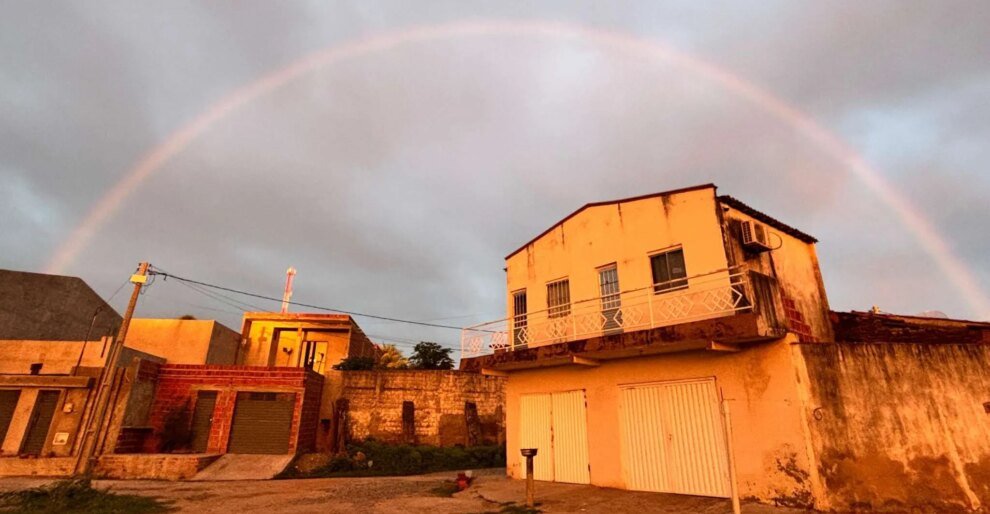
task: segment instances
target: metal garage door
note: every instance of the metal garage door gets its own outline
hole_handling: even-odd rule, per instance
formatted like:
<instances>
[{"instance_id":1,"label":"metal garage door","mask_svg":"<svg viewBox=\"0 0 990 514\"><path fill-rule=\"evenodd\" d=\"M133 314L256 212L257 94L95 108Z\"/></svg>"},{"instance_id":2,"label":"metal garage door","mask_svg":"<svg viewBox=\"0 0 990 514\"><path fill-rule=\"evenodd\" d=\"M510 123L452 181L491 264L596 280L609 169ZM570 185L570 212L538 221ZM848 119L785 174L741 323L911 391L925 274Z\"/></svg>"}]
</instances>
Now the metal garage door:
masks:
<instances>
[{"instance_id":1,"label":"metal garage door","mask_svg":"<svg viewBox=\"0 0 990 514\"><path fill-rule=\"evenodd\" d=\"M20 396L20 390L0 390L0 445L4 441Z\"/></svg>"},{"instance_id":2,"label":"metal garage door","mask_svg":"<svg viewBox=\"0 0 990 514\"><path fill-rule=\"evenodd\" d=\"M228 449L228 453L257 454L283 454L289 452L289 444L296 393L253 392L239 392L237 398L233 418Z\"/></svg>"},{"instance_id":3,"label":"metal garage door","mask_svg":"<svg viewBox=\"0 0 990 514\"><path fill-rule=\"evenodd\" d=\"M728 459L718 397L713 379L697 380L622 387L620 417L622 440L622 463L628 489L720 497L728 497L730 493Z\"/></svg>"},{"instance_id":4,"label":"metal garage door","mask_svg":"<svg viewBox=\"0 0 990 514\"><path fill-rule=\"evenodd\" d=\"M521 448L538 448L538 453L534 460L534 479L542 480L586 484L590 482L585 394L583 390L565 392L525 395L521 396Z\"/></svg>"},{"instance_id":5,"label":"metal garage door","mask_svg":"<svg viewBox=\"0 0 990 514\"><path fill-rule=\"evenodd\" d=\"M54 415L60 395L60 391L40 391L35 404L24 441L20 453L31 455L40 455L47 440L47 437Z\"/></svg>"}]
</instances>

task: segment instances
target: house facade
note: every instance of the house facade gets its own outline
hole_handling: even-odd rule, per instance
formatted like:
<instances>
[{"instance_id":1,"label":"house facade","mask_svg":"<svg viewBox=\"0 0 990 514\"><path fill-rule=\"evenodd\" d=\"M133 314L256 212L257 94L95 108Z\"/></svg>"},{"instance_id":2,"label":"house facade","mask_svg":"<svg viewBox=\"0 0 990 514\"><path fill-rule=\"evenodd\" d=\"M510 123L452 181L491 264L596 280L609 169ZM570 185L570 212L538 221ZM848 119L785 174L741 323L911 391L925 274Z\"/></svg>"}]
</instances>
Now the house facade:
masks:
<instances>
[{"instance_id":1,"label":"house facade","mask_svg":"<svg viewBox=\"0 0 990 514\"><path fill-rule=\"evenodd\" d=\"M506 318L463 330L461 369L506 377L507 473L523 479L526 466L519 449L536 447L535 478L638 490L721 497L737 496L785 506L849 508L865 504L878 509L917 503L918 487L908 486L896 493L874 487L885 479L867 464L879 455L903 471L904 484L926 484L926 469L904 457L905 446L942 465L951 480L924 502L972 508L990 500L990 493L969 485L966 464L976 477L990 452L988 447L970 444L952 465L953 436L940 429L947 422L906 412L886 417L877 427L889 440L902 439L895 448L840 443L842 430L866 430L864 424L854 426L827 386L883 374L863 351L845 351L866 341L850 340L847 326L837 339L817 259L814 238L731 197L719 195L712 184L657 194L585 205L506 257ZM973 368L982 339L978 336L955 354L960 370L949 389L973 391L988 378ZM938 401L930 391L903 391L896 401ZM914 343L946 350L951 343L921 329L925 339ZM900 351L895 365L918 371L909 351ZM856 378L846 377L838 363L862 366ZM921 446L903 442L931 437L933 430L940 442ZM901 417L913 419L919 432L898 428ZM869 395L853 395L863 410L870 400ZM879 435L848 435L856 441ZM989 427L980 427L978 434L990 435Z\"/></svg>"}]
</instances>

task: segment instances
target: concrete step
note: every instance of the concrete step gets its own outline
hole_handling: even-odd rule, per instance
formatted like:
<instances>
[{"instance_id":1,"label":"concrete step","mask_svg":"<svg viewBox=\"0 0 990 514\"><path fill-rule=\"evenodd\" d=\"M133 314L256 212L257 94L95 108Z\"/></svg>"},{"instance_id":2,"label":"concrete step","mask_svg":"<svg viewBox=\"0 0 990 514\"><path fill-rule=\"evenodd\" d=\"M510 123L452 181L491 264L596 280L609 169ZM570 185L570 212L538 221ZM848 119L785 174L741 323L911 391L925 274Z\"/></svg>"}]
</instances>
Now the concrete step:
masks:
<instances>
[{"instance_id":1,"label":"concrete step","mask_svg":"<svg viewBox=\"0 0 990 514\"><path fill-rule=\"evenodd\" d=\"M291 454L269 455L247 454L225 454L211 464L197 473L191 480L196 481L225 481L248 480L267 480L273 478L287 467L295 456Z\"/></svg>"}]
</instances>

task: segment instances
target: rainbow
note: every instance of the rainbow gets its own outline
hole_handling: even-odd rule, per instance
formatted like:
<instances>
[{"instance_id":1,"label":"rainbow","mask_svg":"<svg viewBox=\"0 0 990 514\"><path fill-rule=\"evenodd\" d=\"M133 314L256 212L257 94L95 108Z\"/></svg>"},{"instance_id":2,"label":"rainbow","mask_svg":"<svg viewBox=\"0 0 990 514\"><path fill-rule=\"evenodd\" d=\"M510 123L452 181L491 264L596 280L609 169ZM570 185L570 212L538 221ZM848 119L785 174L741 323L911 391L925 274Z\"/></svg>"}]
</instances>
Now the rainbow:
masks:
<instances>
[{"instance_id":1,"label":"rainbow","mask_svg":"<svg viewBox=\"0 0 990 514\"><path fill-rule=\"evenodd\" d=\"M732 94L759 107L794 129L826 152L849 170L894 213L930 256L978 316L990 318L990 301L971 272L939 235L930 222L899 193L853 149L802 111L754 84L722 68L659 42L621 33L567 23L536 21L462 21L442 25L420 26L387 32L341 43L308 55L231 92L171 134L160 144L142 156L123 178L98 200L85 217L54 252L46 268L47 273L60 273L73 261L103 224L140 185L195 139L242 106L308 73L343 61L416 43L463 38L521 36L560 39L580 39L649 59L657 59L679 67L701 78L719 85Z\"/></svg>"}]
</instances>

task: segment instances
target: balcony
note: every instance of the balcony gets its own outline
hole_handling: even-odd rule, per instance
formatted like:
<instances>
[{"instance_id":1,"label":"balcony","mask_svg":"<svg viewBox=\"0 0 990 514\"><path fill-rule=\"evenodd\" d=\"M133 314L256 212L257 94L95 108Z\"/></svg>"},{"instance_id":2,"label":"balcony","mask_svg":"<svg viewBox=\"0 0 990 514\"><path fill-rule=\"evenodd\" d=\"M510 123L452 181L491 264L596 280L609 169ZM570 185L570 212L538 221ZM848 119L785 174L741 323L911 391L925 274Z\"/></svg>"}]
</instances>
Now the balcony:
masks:
<instances>
[{"instance_id":1,"label":"balcony","mask_svg":"<svg viewBox=\"0 0 990 514\"><path fill-rule=\"evenodd\" d=\"M779 331L777 309L778 301L775 281L769 276L736 268L718 271L643 288L576 302L569 305L476 325L462 329L461 358L465 359L630 332L671 326L747 313L757 314L764 333Z\"/></svg>"}]
</instances>

